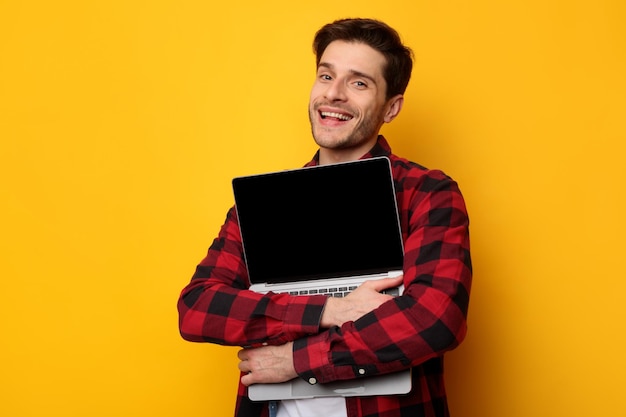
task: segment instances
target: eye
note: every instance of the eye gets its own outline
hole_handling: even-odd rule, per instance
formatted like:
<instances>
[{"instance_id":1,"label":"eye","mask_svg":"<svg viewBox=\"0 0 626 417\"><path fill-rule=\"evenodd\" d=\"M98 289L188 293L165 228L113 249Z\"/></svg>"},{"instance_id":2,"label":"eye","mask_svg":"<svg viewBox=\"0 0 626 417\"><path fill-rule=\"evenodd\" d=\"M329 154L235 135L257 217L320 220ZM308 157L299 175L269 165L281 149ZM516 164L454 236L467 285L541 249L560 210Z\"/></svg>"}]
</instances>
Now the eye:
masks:
<instances>
[{"instance_id":1,"label":"eye","mask_svg":"<svg viewBox=\"0 0 626 417\"><path fill-rule=\"evenodd\" d=\"M357 88L362 89L367 88L368 86L364 81L358 80L359 81L355 81L354 84Z\"/></svg>"},{"instance_id":2,"label":"eye","mask_svg":"<svg viewBox=\"0 0 626 417\"><path fill-rule=\"evenodd\" d=\"M328 81L332 80L332 77L330 75L326 74L321 74L319 77L320 79L324 81Z\"/></svg>"}]
</instances>

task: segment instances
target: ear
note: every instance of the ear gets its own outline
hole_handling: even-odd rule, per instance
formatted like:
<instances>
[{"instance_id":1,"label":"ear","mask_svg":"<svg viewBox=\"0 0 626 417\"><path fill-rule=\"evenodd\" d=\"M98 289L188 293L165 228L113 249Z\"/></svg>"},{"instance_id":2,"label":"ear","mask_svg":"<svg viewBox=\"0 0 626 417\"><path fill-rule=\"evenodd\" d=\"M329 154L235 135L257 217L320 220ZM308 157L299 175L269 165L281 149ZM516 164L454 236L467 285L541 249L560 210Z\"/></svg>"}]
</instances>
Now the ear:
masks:
<instances>
[{"instance_id":1,"label":"ear","mask_svg":"<svg viewBox=\"0 0 626 417\"><path fill-rule=\"evenodd\" d=\"M387 105L387 109L384 116L384 123L388 123L395 119L398 114L399 114L401 110L403 105L404 99L403 95L399 94L388 100Z\"/></svg>"}]
</instances>

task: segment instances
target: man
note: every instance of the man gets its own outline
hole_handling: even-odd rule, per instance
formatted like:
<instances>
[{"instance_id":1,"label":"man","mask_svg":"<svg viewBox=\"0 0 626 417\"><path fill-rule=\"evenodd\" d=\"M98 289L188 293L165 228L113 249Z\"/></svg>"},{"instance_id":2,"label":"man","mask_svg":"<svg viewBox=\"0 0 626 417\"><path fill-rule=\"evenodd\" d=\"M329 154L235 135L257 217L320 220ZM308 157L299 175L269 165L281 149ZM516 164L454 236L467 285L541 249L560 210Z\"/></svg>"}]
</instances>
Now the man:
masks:
<instances>
[{"instance_id":1,"label":"man","mask_svg":"<svg viewBox=\"0 0 626 417\"><path fill-rule=\"evenodd\" d=\"M186 340L252 347L239 351L241 378L235 416L270 416L268 403L249 401L246 386L257 383L276 383L300 377L318 384L359 377L354 370L362 366L376 374L413 368L413 389L408 395L338 398L285 401L278 404L278 417L309 416L341 417L380 416L449 416L443 377L443 353L457 346L464 338L471 280L471 264L469 250L468 219L463 199L456 183L440 171L430 170L392 154L388 142L378 133L383 124L391 122L400 112L412 67L412 54L392 28L379 21L364 19L345 19L328 24L319 30L313 43L317 64L317 75L310 96L309 114L313 137L320 148L309 165L327 164L385 155L391 160L405 250L403 276L367 282L345 298L327 298L323 296L293 296L271 293L264 295L250 292L235 209L231 209L221 230L179 300L180 332ZM405 290L401 296L393 298L380 292L403 282ZM334 352L347 352L352 363L333 363Z\"/></svg>"}]
</instances>

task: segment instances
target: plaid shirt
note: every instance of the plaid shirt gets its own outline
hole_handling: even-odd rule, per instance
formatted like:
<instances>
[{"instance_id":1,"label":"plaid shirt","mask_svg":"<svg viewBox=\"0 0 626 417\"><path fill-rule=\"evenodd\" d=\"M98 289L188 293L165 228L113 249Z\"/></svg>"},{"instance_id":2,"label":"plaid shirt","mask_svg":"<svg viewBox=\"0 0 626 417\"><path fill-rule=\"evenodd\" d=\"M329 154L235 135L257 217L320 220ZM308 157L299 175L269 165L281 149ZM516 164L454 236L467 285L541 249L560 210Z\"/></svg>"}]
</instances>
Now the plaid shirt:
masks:
<instances>
[{"instance_id":1,"label":"plaid shirt","mask_svg":"<svg viewBox=\"0 0 626 417\"><path fill-rule=\"evenodd\" d=\"M346 398L348 417L402 417L415 416L441 417L449 415L443 377L443 353L457 346L466 335L466 319L472 274L469 247L468 218L463 198L455 182L440 171L429 170L392 154L387 141L380 135L377 143L363 158L386 155L391 161L405 249L404 266L404 294L389 301L357 320L332 329L320 329L319 324L326 296L291 296L284 294L260 294L247 290L249 282L242 251L241 239L234 206L228 213L226 221L188 285L182 292L178 305L181 334L185 340L239 346L259 346L294 341L294 364L299 376L307 380L314 378L321 383L364 376L392 372L413 367L413 389L406 395ZM249 401L245 386L239 384L235 417L268 417L268 403ZM319 152L307 165L318 165Z\"/></svg>"}]
</instances>

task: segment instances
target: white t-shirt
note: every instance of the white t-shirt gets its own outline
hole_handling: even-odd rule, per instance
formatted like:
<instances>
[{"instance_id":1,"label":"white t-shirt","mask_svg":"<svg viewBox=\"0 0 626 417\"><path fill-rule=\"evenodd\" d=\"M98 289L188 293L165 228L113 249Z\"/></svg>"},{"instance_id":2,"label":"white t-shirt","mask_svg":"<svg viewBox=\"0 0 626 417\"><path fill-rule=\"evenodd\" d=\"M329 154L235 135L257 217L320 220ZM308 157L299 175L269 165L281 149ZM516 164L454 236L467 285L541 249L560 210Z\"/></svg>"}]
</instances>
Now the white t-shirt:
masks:
<instances>
[{"instance_id":1,"label":"white t-shirt","mask_svg":"<svg viewBox=\"0 0 626 417\"><path fill-rule=\"evenodd\" d=\"M325 397L320 398L293 400L287 400L279 402L277 417L347 417L347 410L344 397Z\"/></svg>"}]
</instances>

